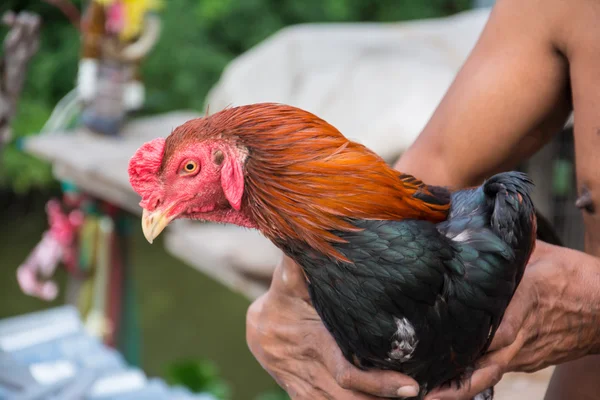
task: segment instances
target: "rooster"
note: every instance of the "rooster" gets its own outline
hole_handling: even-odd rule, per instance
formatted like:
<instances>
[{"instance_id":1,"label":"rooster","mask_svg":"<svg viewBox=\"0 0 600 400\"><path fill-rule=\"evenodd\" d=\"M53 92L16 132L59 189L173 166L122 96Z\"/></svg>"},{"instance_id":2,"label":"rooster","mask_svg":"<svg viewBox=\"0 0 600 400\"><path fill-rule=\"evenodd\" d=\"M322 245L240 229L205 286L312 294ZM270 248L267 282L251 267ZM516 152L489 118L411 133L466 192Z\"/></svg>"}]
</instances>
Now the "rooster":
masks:
<instances>
[{"instance_id":1,"label":"rooster","mask_svg":"<svg viewBox=\"0 0 600 400\"><path fill-rule=\"evenodd\" d=\"M303 268L313 306L347 359L359 368L396 370L414 378L421 386L420 398L437 386L465 382L478 359L486 350L520 281L536 240L536 214L529 194L533 184L525 174L518 172L497 173L478 187L455 191L426 184L413 176L397 172L366 147L347 139L332 125L305 110L281 104L263 103L225 109L208 117L191 120L176 128L166 139L158 138L143 145L131 158L128 171L133 189L141 196L143 233L150 244L173 219L181 218L226 223L257 229ZM489 389L477 398L490 399L494 390Z\"/></svg>"}]
</instances>

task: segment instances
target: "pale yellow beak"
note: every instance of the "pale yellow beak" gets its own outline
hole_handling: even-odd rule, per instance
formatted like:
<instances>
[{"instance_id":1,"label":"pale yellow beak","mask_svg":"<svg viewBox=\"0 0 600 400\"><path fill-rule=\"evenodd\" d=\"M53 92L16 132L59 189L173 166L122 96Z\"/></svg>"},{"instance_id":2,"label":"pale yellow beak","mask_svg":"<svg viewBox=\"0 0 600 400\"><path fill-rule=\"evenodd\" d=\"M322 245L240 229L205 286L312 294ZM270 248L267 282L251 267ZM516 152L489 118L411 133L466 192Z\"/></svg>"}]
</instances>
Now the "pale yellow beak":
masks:
<instances>
[{"instance_id":1,"label":"pale yellow beak","mask_svg":"<svg viewBox=\"0 0 600 400\"><path fill-rule=\"evenodd\" d=\"M142 221L142 227L143 233L148 242L152 244L154 239L163 231L173 218L167 216L169 210L155 210L153 213L143 208Z\"/></svg>"}]
</instances>

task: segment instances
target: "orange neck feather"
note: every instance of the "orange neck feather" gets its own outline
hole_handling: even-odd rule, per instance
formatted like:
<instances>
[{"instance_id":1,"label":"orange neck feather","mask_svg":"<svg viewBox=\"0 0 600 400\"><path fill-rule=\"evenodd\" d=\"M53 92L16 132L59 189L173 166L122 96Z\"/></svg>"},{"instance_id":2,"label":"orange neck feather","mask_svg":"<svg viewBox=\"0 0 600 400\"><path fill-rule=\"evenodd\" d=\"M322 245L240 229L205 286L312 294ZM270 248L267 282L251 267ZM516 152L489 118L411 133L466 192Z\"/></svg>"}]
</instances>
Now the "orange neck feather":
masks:
<instances>
[{"instance_id":1,"label":"orange neck feather","mask_svg":"<svg viewBox=\"0 0 600 400\"><path fill-rule=\"evenodd\" d=\"M245 147L249 154L246 164L246 209L261 231L272 240L293 240L307 243L311 248L337 259L347 261L330 244L343 241L331 231L359 230L347 219L397 220L404 219L422 219L438 222L446 219L450 204L431 204L412 196L418 191L428 195L427 187L418 180L400 180L399 172L391 168L377 155L362 145L348 140L334 127L310 113L291 107L272 104L261 104L227 110L236 114L243 108L243 115L231 116L231 119L241 118L247 121L224 133L224 139L231 132L237 145Z\"/></svg>"}]
</instances>

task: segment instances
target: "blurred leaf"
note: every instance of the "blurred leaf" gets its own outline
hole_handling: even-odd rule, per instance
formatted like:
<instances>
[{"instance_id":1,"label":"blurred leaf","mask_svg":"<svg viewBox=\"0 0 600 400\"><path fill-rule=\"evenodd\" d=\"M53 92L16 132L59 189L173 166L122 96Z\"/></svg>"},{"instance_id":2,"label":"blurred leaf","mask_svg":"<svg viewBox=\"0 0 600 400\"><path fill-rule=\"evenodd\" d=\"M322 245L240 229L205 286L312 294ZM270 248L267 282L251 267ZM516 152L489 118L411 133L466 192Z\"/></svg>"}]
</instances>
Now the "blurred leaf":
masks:
<instances>
[{"instance_id":1,"label":"blurred leaf","mask_svg":"<svg viewBox=\"0 0 600 400\"><path fill-rule=\"evenodd\" d=\"M574 179L574 172L572 163L570 161L563 159L558 159L554 161L553 168L553 194L560 196L568 196L572 189L572 183Z\"/></svg>"},{"instance_id":2,"label":"blurred leaf","mask_svg":"<svg viewBox=\"0 0 600 400\"><path fill-rule=\"evenodd\" d=\"M29 133L36 133L43 125L50 114L50 109L42 102L27 97L22 99L18 109L17 115L13 124L13 136L15 140L3 148L0 170L0 185L12 187L14 191L21 194L25 193L34 188L40 188L47 187L53 183L53 180L49 164L23 152L18 148L16 139L24 136Z\"/></svg>"},{"instance_id":3,"label":"blurred leaf","mask_svg":"<svg viewBox=\"0 0 600 400\"><path fill-rule=\"evenodd\" d=\"M279 389L274 390L263 393L259 395L254 399L256 400L289 400L290 398L287 394L283 389L279 388Z\"/></svg>"},{"instance_id":4,"label":"blurred leaf","mask_svg":"<svg viewBox=\"0 0 600 400\"><path fill-rule=\"evenodd\" d=\"M167 382L172 385L180 385L186 387L193 392L198 393L209 393L220 399L229 399L231 390L229 386L219 375L217 367L212 362L205 360L199 361L180 361L171 365L167 370L166 375Z\"/></svg>"},{"instance_id":5,"label":"blurred leaf","mask_svg":"<svg viewBox=\"0 0 600 400\"><path fill-rule=\"evenodd\" d=\"M200 1L196 10L199 19L205 21L218 21L224 19L228 14L235 2L235 0L207 0L203 1Z\"/></svg>"}]
</instances>

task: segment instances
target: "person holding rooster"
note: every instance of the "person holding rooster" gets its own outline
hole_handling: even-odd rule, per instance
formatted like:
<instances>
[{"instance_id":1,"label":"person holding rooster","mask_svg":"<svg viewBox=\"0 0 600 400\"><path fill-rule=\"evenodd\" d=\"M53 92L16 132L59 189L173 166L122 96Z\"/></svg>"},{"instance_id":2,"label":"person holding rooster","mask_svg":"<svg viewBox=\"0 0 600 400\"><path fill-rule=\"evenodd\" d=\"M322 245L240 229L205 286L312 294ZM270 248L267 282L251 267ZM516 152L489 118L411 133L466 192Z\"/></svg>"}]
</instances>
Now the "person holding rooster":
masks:
<instances>
[{"instance_id":1,"label":"person holding rooster","mask_svg":"<svg viewBox=\"0 0 600 400\"><path fill-rule=\"evenodd\" d=\"M396 164L397 168L431 184L458 187L477 185L494 173L510 169L536 152L564 125L570 113L574 111L576 164L580 201L586 229L585 243L586 253L538 242L520 285L487 354L481 360L468 385L458 388L440 388L428 394L426 399L469 399L499 381L504 373L512 371L532 372L550 365L558 365L546 393L545 400L597 398L600 391L600 255L600 220L594 206L600 186L595 150L600 144L600 130L596 115L600 106L598 63L600 56L599 28L600 2L589 0L566 2L555 0L499 0L478 42L421 135ZM294 399L343 399L358 400L416 396L417 383L407 376L389 371L363 371L347 362L310 303L303 272L286 257L277 268L269 291L253 303L247 314L247 340L251 351L261 364Z\"/></svg>"}]
</instances>

